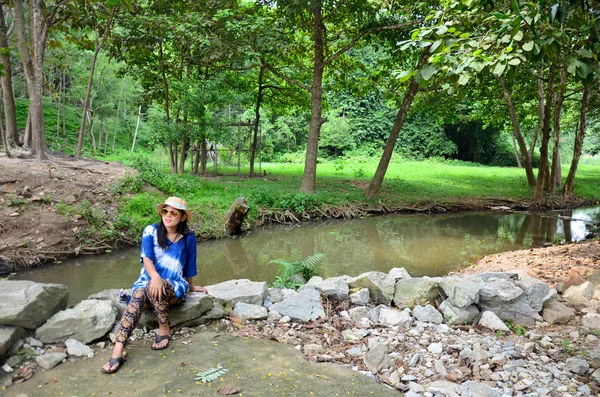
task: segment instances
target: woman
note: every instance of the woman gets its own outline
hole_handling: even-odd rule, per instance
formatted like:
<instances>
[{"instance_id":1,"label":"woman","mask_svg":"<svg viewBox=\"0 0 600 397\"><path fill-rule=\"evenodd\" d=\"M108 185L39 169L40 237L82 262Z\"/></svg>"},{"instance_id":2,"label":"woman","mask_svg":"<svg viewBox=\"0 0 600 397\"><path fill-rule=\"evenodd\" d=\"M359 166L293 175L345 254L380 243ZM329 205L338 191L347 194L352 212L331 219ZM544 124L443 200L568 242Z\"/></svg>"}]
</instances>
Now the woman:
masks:
<instances>
[{"instance_id":1,"label":"woman","mask_svg":"<svg viewBox=\"0 0 600 397\"><path fill-rule=\"evenodd\" d=\"M161 223L147 226L143 231L141 253L142 268L139 279L134 283L128 305L122 317L110 360L101 368L102 372L109 374L117 372L125 362L123 355L124 347L143 311L151 306L159 322L158 335L152 345L152 350L161 350L168 347L171 335L168 320L168 308L185 300L186 291L207 292L205 288L193 285L193 277L197 275L196 262L196 237L188 228L187 223L191 218L191 213L187 208L187 203L179 197L170 197L163 203L158 205L156 210L161 218Z\"/></svg>"}]
</instances>

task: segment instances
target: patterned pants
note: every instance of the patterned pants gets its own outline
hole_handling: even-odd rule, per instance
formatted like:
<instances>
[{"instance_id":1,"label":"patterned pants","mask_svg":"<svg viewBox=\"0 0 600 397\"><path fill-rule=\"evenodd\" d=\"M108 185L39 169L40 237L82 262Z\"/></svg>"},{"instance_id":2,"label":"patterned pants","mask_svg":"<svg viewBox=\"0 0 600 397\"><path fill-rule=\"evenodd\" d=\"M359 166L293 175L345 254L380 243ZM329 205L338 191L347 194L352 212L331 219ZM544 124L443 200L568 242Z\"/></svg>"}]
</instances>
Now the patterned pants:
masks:
<instances>
[{"instance_id":1,"label":"patterned pants","mask_svg":"<svg viewBox=\"0 0 600 397\"><path fill-rule=\"evenodd\" d=\"M162 295L162 299L159 300L152 297L149 291L149 284L144 288L140 288L135 290L132 295L129 303L120 321L120 327L116 337L116 342L126 343L136 325L144 310L152 307L160 325L168 323L168 308L183 301L181 298L176 297L173 286L170 282L165 282L165 291Z\"/></svg>"}]
</instances>

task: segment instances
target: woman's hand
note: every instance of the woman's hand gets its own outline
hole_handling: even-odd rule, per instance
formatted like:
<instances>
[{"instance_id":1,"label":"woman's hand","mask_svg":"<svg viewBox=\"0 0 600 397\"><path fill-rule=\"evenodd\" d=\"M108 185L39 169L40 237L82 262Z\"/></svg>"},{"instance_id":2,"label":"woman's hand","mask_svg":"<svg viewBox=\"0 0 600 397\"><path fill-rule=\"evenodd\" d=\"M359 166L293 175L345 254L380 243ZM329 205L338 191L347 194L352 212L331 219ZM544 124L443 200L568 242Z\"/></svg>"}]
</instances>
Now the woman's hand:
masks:
<instances>
[{"instance_id":1,"label":"woman's hand","mask_svg":"<svg viewBox=\"0 0 600 397\"><path fill-rule=\"evenodd\" d=\"M165 294L166 293L165 288L165 284L164 280L159 276L155 276L157 277L152 278L149 284L149 289L151 297L152 297L158 300L161 300L164 293Z\"/></svg>"},{"instance_id":2,"label":"woman's hand","mask_svg":"<svg viewBox=\"0 0 600 397\"><path fill-rule=\"evenodd\" d=\"M192 285L190 288L190 292L199 292L208 293L208 290L207 292L206 288L200 286Z\"/></svg>"}]
</instances>

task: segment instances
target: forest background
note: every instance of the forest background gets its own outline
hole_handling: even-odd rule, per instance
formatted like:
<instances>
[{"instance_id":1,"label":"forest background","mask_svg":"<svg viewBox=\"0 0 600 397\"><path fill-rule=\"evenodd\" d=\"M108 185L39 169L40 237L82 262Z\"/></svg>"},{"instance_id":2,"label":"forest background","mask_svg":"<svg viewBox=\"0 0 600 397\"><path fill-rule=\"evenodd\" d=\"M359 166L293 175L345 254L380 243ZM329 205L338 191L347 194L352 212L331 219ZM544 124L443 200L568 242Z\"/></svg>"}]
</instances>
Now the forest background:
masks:
<instances>
[{"instance_id":1,"label":"forest background","mask_svg":"<svg viewBox=\"0 0 600 397\"><path fill-rule=\"evenodd\" d=\"M2 149L9 156L32 157L40 161L61 159L59 152L79 157L125 162L140 172L114 185L114 194L126 194L116 227L122 230L137 230L152 218L158 194L139 190L147 182L164 192L185 197L200 215L199 231L211 236L222 234L219 218L239 194L261 209L250 218L307 219L316 215L350 217L376 207L382 210L429 210L454 206L482 208L481 202L523 201L538 207L568 205L574 194L589 201L600 200L600 126L597 121L600 98L598 57L599 9L596 1L526 1L456 0L433 2L379 0L237 1L18 0L1 2L0 49L2 68ZM102 216L79 203L76 210L92 218Z\"/></svg>"}]
</instances>

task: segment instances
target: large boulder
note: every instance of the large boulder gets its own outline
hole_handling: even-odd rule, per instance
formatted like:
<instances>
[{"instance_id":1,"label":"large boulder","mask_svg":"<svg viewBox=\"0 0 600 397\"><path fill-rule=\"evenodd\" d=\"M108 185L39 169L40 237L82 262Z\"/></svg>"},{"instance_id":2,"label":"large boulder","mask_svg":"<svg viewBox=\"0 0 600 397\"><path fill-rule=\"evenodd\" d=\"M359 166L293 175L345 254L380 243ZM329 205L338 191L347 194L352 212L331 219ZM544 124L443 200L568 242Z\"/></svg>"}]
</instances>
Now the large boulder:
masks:
<instances>
[{"instance_id":1,"label":"large boulder","mask_svg":"<svg viewBox=\"0 0 600 397\"><path fill-rule=\"evenodd\" d=\"M209 295L225 301L233 308L239 302L258 305L262 305L268 293L267 282L254 282L247 279L239 279L237 280L232 280L209 286L205 286Z\"/></svg>"},{"instance_id":2,"label":"large boulder","mask_svg":"<svg viewBox=\"0 0 600 397\"><path fill-rule=\"evenodd\" d=\"M12 266L8 263L2 260L1 256L0 259L0 276L5 276L9 274L13 271Z\"/></svg>"},{"instance_id":3,"label":"large boulder","mask_svg":"<svg viewBox=\"0 0 600 397\"><path fill-rule=\"evenodd\" d=\"M395 277L385 273L375 271L371 271L362 274L356 277L347 280L347 283L350 288L368 288L371 300L375 303L379 303L389 305L391 302L394 295L395 287Z\"/></svg>"},{"instance_id":4,"label":"large boulder","mask_svg":"<svg viewBox=\"0 0 600 397\"><path fill-rule=\"evenodd\" d=\"M542 281L529 276L520 274L518 279L515 284L524 291L528 302L531 308L537 312L541 311L547 298L550 296L550 287Z\"/></svg>"},{"instance_id":5,"label":"large boulder","mask_svg":"<svg viewBox=\"0 0 600 397\"><path fill-rule=\"evenodd\" d=\"M439 296L438 287L439 281L424 277L422 278L401 279L396 283L393 298L394 304L398 307L406 307L413 308L418 305L425 305L434 302Z\"/></svg>"},{"instance_id":6,"label":"large boulder","mask_svg":"<svg viewBox=\"0 0 600 397\"><path fill-rule=\"evenodd\" d=\"M66 286L59 284L45 284L22 280L8 281L0 281L0 325L9 325L31 329L35 329L42 325L52 316L56 313L66 308L68 303L68 290Z\"/></svg>"},{"instance_id":7,"label":"large boulder","mask_svg":"<svg viewBox=\"0 0 600 397\"><path fill-rule=\"evenodd\" d=\"M18 327L4 326L0 326L0 358L4 357L10 350L15 342L25 336L25 329Z\"/></svg>"},{"instance_id":8,"label":"large boulder","mask_svg":"<svg viewBox=\"0 0 600 397\"><path fill-rule=\"evenodd\" d=\"M335 300L340 301L348 297L349 293L349 289L348 285L346 281L348 278L347 276L335 277L324 280L320 277L316 276L310 279L307 285L312 285L326 297L331 300Z\"/></svg>"},{"instance_id":9,"label":"large boulder","mask_svg":"<svg viewBox=\"0 0 600 397\"><path fill-rule=\"evenodd\" d=\"M581 304L585 305L591 300L594 294L594 287L592 283L587 281L579 286L572 286L565 290L563 294L563 299L567 302L573 304Z\"/></svg>"},{"instance_id":10,"label":"large boulder","mask_svg":"<svg viewBox=\"0 0 600 397\"><path fill-rule=\"evenodd\" d=\"M213 297L201 292L188 292L184 302L169 308L169 325L172 327L184 327L196 326L205 322L202 317L213 308ZM158 322L151 308L143 313L137 325L137 328L154 328L158 327Z\"/></svg>"},{"instance_id":11,"label":"large boulder","mask_svg":"<svg viewBox=\"0 0 600 397\"><path fill-rule=\"evenodd\" d=\"M547 322L551 324L567 324L571 319L575 318L575 310L569 307L562 303L555 300L551 300L545 304L542 314L543 319Z\"/></svg>"},{"instance_id":12,"label":"large boulder","mask_svg":"<svg viewBox=\"0 0 600 397\"><path fill-rule=\"evenodd\" d=\"M448 324L470 324L479 314L478 308L474 305L469 306L465 308L460 308L452 304L449 300L446 300L440 304L440 309L442 313Z\"/></svg>"},{"instance_id":13,"label":"large boulder","mask_svg":"<svg viewBox=\"0 0 600 397\"><path fill-rule=\"evenodd\" d=\"M321 299L320 293L315 289L306 289L297 293L288 295L283 301L273 304L268 310L277 312L283 316L288 316L293 320L300 322L307 322L311 320L315 320L320 317L325 317L325 314Z\"/></svg>"},{"instance_id":14,"label":"large boulder","mask_svg":"<svg viewBox=\"0 0 600 397\"><path fill-rule=\"evenodd\" d=\"M63 342L67 339L71 338L87 344L106 335L112 328L116 319L117 311L109 301L95 300L84 300L74 307L74 308L59 312L53 316L41 327L36 330L36 338L45 343L54 343Z\"/></svg>"},{"instance_id":15,"label":"large boulder","mask_svg":"<svg viewBox=\"0 0 600 397\"><path fill-rule=\"evenodd\" d=\"M495 281L487 282L480 292L480 301L479 305L480 310L493 312L502 320L512 321L513 323L527 327L534 327L536 320L542 320L537 311L530 306L527 296L523 290L515 285L514 281L506 279L499 279Z\"/></svg>"},{"instance_id":16,"label":"large boulder","mask_svg":"<svg viewBox=\"0 0 600 397\"><path fill-rule=\"evenodd\" d=\"M418 305L412 311L413 315L418 321L428 323L440 324L443 319L442 314L431 305L422 306Z\"/></svg>"},{"instance_id":17,"label":"large boulder","mask_svg":"<svg viewBox=\"0 0 600 397\"><path fill-rule=\"evenodd\" d=\"M451 277L445 278L440 282L439 287L443 290L449 301L453 306L464 309L474 304L479 304L479 294L485 283L481 278L474 276L468 276L466 277Z\"/></svg>"},{"instance_id":18,"label":"large boulder","mask_svg":"<svg viewBox=\"0 0 600 397\"><path fill-rule=\"evenodd\" d=\"M124 312L127 305L125 301L121 301L120 296L121 289L109 289L90 295L87 300L93 299L100 300L106 300L111 302L113 306L117 311L117 319L121 318Z\"/></svg>"},{"instance_id":19,"label":"large boulder","mask_svg":"<svg viewBox=\"0 0 600 397\"><path fill-rule=\"evenodd\" d=\"M259 320L267 318L268 314L267 310L265 307L258 305L247 304L243 302L238 302L235 307L233 311L233 316L239 318L243 320Z\"/></svg>"}]
</instances>

